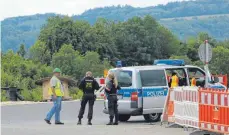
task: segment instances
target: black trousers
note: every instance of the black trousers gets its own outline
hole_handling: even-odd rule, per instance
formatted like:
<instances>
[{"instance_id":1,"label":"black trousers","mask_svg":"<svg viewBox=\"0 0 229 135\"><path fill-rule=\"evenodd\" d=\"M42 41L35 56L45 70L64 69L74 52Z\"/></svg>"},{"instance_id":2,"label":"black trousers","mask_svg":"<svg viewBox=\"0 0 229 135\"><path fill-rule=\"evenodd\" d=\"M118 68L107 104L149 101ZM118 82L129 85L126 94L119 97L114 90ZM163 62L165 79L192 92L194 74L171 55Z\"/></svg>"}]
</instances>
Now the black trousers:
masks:
<instances>
[{"instance_id":1,"label":"black trousers","mask_svg":"<svg viewBox=\"0 0 229 135\"><path fill-rule=\"evenodd\" d=\"M89 103L88 118L90 120L91 120L93 116L93 107L95 99L95 95L93 94L84 94L81 102L81 106L78 117L80 119L82 119L85 111L85 108L88 101Z\"/></svg>"},{"instance_id":2,"label":"black trousers","mask_svg":"<svg viewBox=\"0 0 229 135\"><path fill-rule=\"evenodd\" d=\"M108 101L108 109L110 117L110 120L113 121L114 116L115 118L115 122L118 122L118 103L117 105L118 100L117 95L110 95L107 97Z\"/></svg>"}]
</instances>

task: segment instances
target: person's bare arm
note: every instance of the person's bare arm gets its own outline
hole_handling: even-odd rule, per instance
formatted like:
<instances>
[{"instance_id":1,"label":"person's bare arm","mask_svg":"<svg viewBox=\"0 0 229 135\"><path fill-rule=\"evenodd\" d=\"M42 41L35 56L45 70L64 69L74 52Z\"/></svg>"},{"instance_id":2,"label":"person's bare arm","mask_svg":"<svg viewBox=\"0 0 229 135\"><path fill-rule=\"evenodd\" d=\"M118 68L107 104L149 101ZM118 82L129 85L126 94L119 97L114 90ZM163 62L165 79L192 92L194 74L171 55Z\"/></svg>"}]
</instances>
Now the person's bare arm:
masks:
<instances>
[{"instance_id":1,"label":"person's bare arm","mask_svg":"<svg viewBox=\"0 0 229 135\"><path fill-rule=\"evenodd\" d=\"M57 80L54 78L53 78L50 80L51 90L53 94L53 98L56 99L56 96L55 87L57 83Z\"/></svg>"}]
</instances>

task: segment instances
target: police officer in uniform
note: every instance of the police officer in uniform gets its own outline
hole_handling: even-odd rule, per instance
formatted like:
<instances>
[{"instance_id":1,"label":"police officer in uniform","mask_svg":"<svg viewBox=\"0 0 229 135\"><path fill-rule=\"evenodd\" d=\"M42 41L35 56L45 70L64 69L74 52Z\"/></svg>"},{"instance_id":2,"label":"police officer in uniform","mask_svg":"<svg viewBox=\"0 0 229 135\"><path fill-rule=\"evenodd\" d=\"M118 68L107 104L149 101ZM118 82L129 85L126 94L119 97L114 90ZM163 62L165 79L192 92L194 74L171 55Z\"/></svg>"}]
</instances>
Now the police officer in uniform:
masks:
<instances>
[{"instance_id":1,"label":"police officer in uniform","mask_svg":"<svg viewBox=\"0 0 229 135\"><path fill-rule=\"evenodd\" d=\"M108 76L108 82L106 84L105 92L108 100L108 104L109 118L110 120L108 124L106 125L118 125L118 106L117 102L118 102L117 94L117 90L120 90L120 87L118 86L117 79L116 79L114 74L112 73L111 72ZM115 116L115 121L113 124L113 120Z\"/></svg>"},{"instance_id":2,"label":"police officer in uniform","mask_svg":"<svg viewBox=\"0 0 229 135\"><path fill-rule=\"evenodd\" d=\"M89 102L88 119L88 125L92 125L91 120L92 120L93 112L93 108L94 102L96 99L96 97L94 93L95 89L97 90L99 89L99 85L96 80L92 77L92 72L88 71L86 74L86 77L80 82L79 87L82 91L83 89L83 97L81 102L81 106L78 117L79 119L77 124L80 125L81 125L81 120L83 117L85 109L85 107L87 103L88 102Z\"/></svg>"}]
</instances>

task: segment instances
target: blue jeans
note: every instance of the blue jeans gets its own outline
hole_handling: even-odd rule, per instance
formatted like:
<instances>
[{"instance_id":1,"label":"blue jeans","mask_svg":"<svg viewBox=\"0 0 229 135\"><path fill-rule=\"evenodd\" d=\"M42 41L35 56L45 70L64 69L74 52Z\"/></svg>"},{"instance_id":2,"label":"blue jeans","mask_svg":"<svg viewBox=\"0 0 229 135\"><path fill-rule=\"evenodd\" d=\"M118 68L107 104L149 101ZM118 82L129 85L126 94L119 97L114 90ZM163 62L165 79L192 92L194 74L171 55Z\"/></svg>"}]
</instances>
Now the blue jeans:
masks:
<instances>
[{"instance_id":1,"label":"blue jeans","mask_svg":"<svg viewBox=\"0 0 229 135\"><path fill-rule=\"evenodd\" d=\"M58 97L55 99L54 100L52 96L52 99L54 104L52 108L49 112L46 117L47 118L45 119L50 121L53 115L55 114L55 122L60 122L60 114L62 101L62 97Z\"/></svg>"}]
</instances>

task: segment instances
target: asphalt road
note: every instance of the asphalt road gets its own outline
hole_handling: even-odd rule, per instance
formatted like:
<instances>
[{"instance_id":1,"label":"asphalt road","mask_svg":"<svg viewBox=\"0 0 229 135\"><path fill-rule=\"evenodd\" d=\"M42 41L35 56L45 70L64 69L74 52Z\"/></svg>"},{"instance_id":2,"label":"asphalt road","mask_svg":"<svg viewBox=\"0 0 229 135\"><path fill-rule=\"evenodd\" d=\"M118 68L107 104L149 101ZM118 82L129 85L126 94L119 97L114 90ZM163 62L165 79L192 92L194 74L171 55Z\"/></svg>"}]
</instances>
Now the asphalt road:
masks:
<instances>
[{"instance_id":1,"label":"asphalt road","mask_svg":"<svg viewBox=\"0 0 229 135\"><path fill-rule=\"evenodd\" d=\"M94 117L92 123L94 124L91 126L86 125L87 123L87 111L85 111L85 116L83 120L83 125L77 125L77 117L80 106L80 101L76 101L72 102L64 102L62 108L61 116L61 120L66 124L64 125L47 125L43 120L49 110L53 105L50 103L46 103L25 105L1 106L2 113L1 120L2 131L1 129L2 135L74 135L78 134L89 135L151 135L185 135L189 133L183 131L183 129L177 128L166 128L158 123L145 123L143 116L137 116L133 117L127 122L121 123L117 126L107 126L106 123L108 123L108 115L102 113L103 107L103 101L96 101L94 108Z\"/></svg>"}]
</instances>

